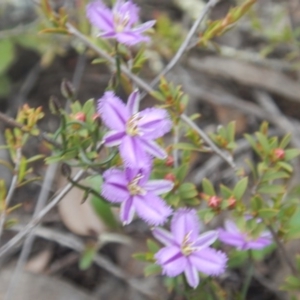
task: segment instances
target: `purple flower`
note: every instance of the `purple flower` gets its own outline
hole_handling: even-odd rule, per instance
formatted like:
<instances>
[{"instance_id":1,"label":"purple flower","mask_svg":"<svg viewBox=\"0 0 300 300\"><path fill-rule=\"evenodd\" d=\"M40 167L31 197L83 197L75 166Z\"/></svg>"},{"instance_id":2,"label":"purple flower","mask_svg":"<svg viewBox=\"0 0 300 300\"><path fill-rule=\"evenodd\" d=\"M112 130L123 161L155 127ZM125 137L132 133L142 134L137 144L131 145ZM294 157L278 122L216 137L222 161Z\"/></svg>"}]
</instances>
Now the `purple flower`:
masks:
<instances>
[{"instance_id":1,"label":"purple flower","mask_svg":"<svg viewBox=\"0 0 300 300\"><path fill-rule=\"evenodd\" d=\"M119 148L120 154L125 164L125 165L141 167L149 162L149 154L160 159L165 159L167 156L166 152L160 147L153 140L163 136L166 132L170 131L172 124L169 118L167 111L163 109L152 108L148 108L138 113L139 97L139 93L136 89L129 97L126 105L110 91L106 92L102 98L98 102L98 110L105 125L111 129L104 137L105 144L109 147L114 146L120 146Z\"/></svg>"},{"instance_id":2,"label":"purple flower","mask_svg":"<svg viewBox=\"0 0 300 300\"><path fill-rule=\"evenodd\" d=\"M230 245L235 247L239 250L260 249L264 248L272 243L272 236L270 232L266 231L262 232L258 238L253 238L248 234L240 230L233 221L227 220L224 225L225 229L219 229L219 238L222 242Z\"/></svg>"},{"instance_id":3,"label":"purple flower","mask_svg":"<svg viewBox=\"0 0 300 300\"><path fill-rule=\"evenodd\" d=\"M143 33L150 28L153 27L156 21L152 20L138 26L134 26L139 20L139 8L131 1L117 0L111 11L108 7L99 0L91 3L87 5L87 16L90 22L102 32L98 35L103 38L112 38L123 44L129 45L133 45L137 44L141 42L145 42L149 41L149 37L144 36Z\"/></svg>"},{"instance_id":4,"label":"purple flower","mask_svg":"<svg viewBox=\"0 0 300 300\"><path fill-rule=\"evenodd\" d=\"M210 247L209 247L218 237L218 231L209 231L199 235L200 229L200 224L195 210L180 209L175 213L171 223L171 233L161 228L154 228L153 233L154 237L167 246L157 252L155 256L158 264L162 266L163 274L164 274L170 277L174 277L184 272L188 283L191 287L196 288L199 283L199 278L198 271L210 275L217 275L223 273L226 266L227 258L225 254Z\"/></svg>"},{"instance_id":5,"label":"purple flower","mask_svg":"<svg viewBox=\"0 0 300 300\"><path fill-rule=\"evenodd\" d=\"M173 187L173 182L166 180L152 180L148 181L150 173L150 168L139 169L135 168L126 168L124 172L115 168L111 168L103 173L104 182L102 186L102 196L112 203L121 203L121 207L120 218L124 224L128 224L132 221L135 211L140 218L141 218L151 225L159 225L163 224L172 212L171 208L167 206L163 199L157 196L163 193L169 192Z\"/></svg>"}]
</instances>

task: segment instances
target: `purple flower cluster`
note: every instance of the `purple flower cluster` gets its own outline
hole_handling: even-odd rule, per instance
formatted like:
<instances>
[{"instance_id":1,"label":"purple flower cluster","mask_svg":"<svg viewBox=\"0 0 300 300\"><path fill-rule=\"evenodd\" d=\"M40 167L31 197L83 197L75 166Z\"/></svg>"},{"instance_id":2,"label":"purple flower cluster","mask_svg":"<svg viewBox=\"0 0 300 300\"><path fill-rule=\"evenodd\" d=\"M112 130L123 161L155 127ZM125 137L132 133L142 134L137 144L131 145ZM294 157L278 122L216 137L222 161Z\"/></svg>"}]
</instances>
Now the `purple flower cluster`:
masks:
<instances>
[{"instance_id":1,"label":"purple flower cluster","mask_svg":"<svg viewBox=\"0 0 300 300\"><path fill-rule=\"evenodd\" d=\"M142 35L145 31L153 27L156 21L152 20L145 23L141 25L136 26L139 20L139 8L131 1L117 0L113 8L110 9L104 4L99 0L97 0L87 5L87 16L90 22L97 28L101 31L99 34L100 37L110 39L114 39L123 44L131 46L137 44L141 42L145 42L149 41L149 37Z\"/></svg>"},{"instance_id":2,"label":"purple flower cluster","mask_svg":"<svg viewBox=\"0 0 300 300\"><path fill-rule=\"evenodd\" d=\"M154 141L171 130L172 123L166 110L155 108L148 108L139 112L139 93L137 89L130 94L126 104L111 91L107 91L98 101L98 111L104 124L109 130L103 138L106 146L111 147L117 146L124 165L122 169L113 167L104 172L103 176L104 180L101 193L103 197L112 203L120 204L120 218L123 224L129 224L133 219L135 213L146 222L152 226L163 225L172 214L172 209L159 195L169 192L173 189L173 182L168 180L150 180L153 158L163 159L167 158L167 153ZM174 212L170 226L170 232L160 227L153 228L153 236L164 245L155 255L156 263L160 265L164 274L170 277L174 277L184 273L188 283L191 287L196 288L199 283L199 272L212 276L221 275L226 268L227 256L223 253L210 246L218 239L241 250L260 249L273 242L269 232L263 232L260 237L254 239L246 233L240 231L233 221L225 222L225 229L213 230L200 234L201 228L196 211L191 209L182 208ZM142 34L154 25L156 21L150 21L138 26L139 16L139 8L130 0L117 0L111 10L98 0L87 5L87 16L91 23L100 30L99 36L103 38L110 38L129 46L150 40Z\"/></svg>"}]
</instances>

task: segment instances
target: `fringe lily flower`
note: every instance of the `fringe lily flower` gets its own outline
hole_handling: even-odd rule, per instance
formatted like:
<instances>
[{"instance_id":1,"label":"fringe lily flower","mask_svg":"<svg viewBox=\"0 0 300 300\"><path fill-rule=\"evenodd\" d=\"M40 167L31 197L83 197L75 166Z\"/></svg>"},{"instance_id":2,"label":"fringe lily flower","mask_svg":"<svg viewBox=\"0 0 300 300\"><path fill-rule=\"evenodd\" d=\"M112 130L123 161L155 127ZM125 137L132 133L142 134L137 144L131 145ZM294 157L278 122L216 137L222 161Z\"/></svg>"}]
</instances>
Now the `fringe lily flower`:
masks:
<instances>
[{"instance_id":1,"label":"fringe lily flower","mask_svg":"<svg viewBox=\"0 0 300 300\"><path fill-rule=\"evenodd\" d=\"M171 208L158 195L168 192L173 188L173 182L166 180L149 180L150 168L148 169L126 168L124 172L116 168L112 168L103 173L104 182L102 186L102 196L112 203L121 203L120 219L124 224L128 224L132 221L135 211L139 217L151 225L159 225L163 224L172 212Z\"/></svg>"},{"instance_id":2,"label":"fringe lily flower","mask_svg":"<svg viewBox=\"0 0 300 300\"><path fill-rule=\"evenodd\" d=\"M101 31L99 36L103 38L110 38L115 39L119 42L130 46L137 44L141 42L145 42L149 41L149 37L143 35L144 32L150 28L153 27L156 21L152 20L138 26L135 25L139 20L139 9L131 0L127 1L121 0L117 0L113 8L109 9L102 1L98 0L87 5L87 16L90 22Z\"/></svg>"},{"instance_id":3,"label":"fringe lily flower","mask_svg":"<svg viewBox=\"0 0 300 300\"><path fill-rule=\"evenodd\" d=\"M219 229L219 239L224 243L235 247L239 250L261 249L266 247L272 243L272 236L270 232L266 231L262 232L258 238L253 238L248 234L240 230L233 221L227 220L224 225L225 229Z\"/></svg>"},{"instance_id":4,"label":"fringe lily flower","mask_svg":"<svg viewBox=\"0 0 300 300\"><path fill-rule=\"evenodd\" d=\"M227 258L225 254L210 247L208 247L218 239L218 231L209 231L199 235L200 229L200 224L195 210L180 209L175 213L171 223L171 233L161 228L155 228L153 231L153 236L166 246L157 252L155 256L158 264L162 267L163 273L169 277L174 277L184 272L186 278L189 285L194 288L198 287L199 281L199 272L209 275L218 275L224 272L226 266Z\"/></svg>"},{"instance_id":5,"label":"fringe lily flower","mask_svg":"<svg viewBox=\"0 0 300 300\"><path fill-rule=\"evenodd\" d=\"M155 157L162 159L167 157L166 152L152 140L161 137L171 129L172 123L169 118L167 111L163 109L152 108L148 108L138 113L139 99L139 93L136 89L129 97L126 105L111 91L106 92L102 98L98 102L98 111L105 125L111 130L104 137L106 147L119 146L120 153L125 165L141 167L149 162L149 154Z\"/></svg>"}]
</instances>

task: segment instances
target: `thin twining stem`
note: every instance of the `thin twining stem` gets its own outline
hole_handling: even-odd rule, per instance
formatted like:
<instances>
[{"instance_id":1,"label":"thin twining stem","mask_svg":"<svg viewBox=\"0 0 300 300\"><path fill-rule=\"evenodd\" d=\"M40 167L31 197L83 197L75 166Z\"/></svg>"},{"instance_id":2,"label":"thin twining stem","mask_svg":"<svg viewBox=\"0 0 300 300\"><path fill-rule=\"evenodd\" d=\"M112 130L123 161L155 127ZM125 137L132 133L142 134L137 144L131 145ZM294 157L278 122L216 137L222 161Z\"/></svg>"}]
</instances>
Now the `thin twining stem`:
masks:
<instances>
[{"instance_id":1,"label":"thin twining stem","mask_svg":"<svg viewBox=\"0 0 300 300\"><path fill-rule=\"evenodd\" d=\"M0 249L0 258L4 255L11 249L16 245L39 224L48 212L52 210L65 196L73 187L73 183L70 183L65 186L57 196L46 206L26 225L22 231L21 231L8 242L3 246ZM80 170L73 178L75 182L79 181L85 172L84 170Z\"/></svg>"},{"instance_id":2,"label":"thin twining stem","mask_svg":"<svg viewBox=\"0 0 300 300\"><path fill-rule=\"evenodd\" d=\"M15 166L13 172L13 177L8 191L6 197L4 204L4 205L0 218L0 239L1 239L5 222L6 217L7 209L15 191L17 187L18 182L19 170L20 165L22 156L22 150L21 148L17 148L16 153Z\"/></svg>"},{"instance_id":3,"label":"thin twining stem","mask_svg":"<svg viewBox=\"0 0 300 300\"><path fill-rule=\"evenodd\" d=\"M184 121L199 134L204 141L210 146L212 150L222 158L233 168L235 168L235 165L231 156L226 155L222 150L218 148L204 132L191 120L183 113L180 118ZM79 32L73 25L67 23L66 25L70 33L79 39L92 49L99 55L108 61L111 65L115 65L115 60L107 53L96 45L88 38L84 35ZM150 94L154 92L154 89L147 83L132 73L125 65L121 65L121 71L126 75L140 87Z\"/></svg>"}]
</instances>

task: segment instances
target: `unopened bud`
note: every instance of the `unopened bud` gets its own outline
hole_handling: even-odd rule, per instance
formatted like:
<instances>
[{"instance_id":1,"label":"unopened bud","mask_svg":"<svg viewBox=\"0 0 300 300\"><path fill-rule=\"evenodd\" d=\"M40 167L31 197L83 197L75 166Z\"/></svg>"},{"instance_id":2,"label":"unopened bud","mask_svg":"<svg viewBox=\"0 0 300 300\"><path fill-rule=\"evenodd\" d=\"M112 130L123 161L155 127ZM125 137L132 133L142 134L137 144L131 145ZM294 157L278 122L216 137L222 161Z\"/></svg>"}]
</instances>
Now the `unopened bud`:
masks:
<instances>
[{"instance_id":1,"label":"unopened bud","mask_svg":"<svg viewBox=\"0 0 300 300\"><path fill-rule=\"evenodd\" d=\"M81 112L79 112L74 115L74 119L78 121L85 122L86 118L86 117L85 113Z\"/></svg>"},{"instance_id":2,"label":"unopened bud","mask_svg":"<svg viewBox=\"0 0 300 300\"><path fill-rule=\"evenodd\" d=\"M169 173L165 175L164 179L174 182L175 182L176 178L174 174L173 173Z\"/></svg>"},{"instance_id":3,"label":"unopened bud","mask_svg":"<svg viewBox=\"0 0 300 300\"><path fill-rule=\"evenodd\" d=\"M166 160L165 165L169 167L172 167L174 164L174 160L173 156L169 155Z\"/></svg>"},{"instance_id":4,"label":"unopened bud","mask_svg":"<svg viewBox=\"0 0 300 300\"><path fill-rule=\"evenodd\" d=\"M212 208L218 208L220 206L221 202L221 198L220 198L216 196L211 196L208 200L208 206Z\"/></svg>"},{"instance_id":5,"label":"unopened bud","mask_svg":"<svg viewBox=\"0 0 300 300\"><path fill-rule=\"evenodd\" d=\"M70 81L69 81L65 79L62 81L61 88L61 92L64 97L69 100L74 100L75 96L75 89Z\"/></svg>"},{"instance_id":6,"label":"unopened bud","mask_svg":"<svg viewBox=\"0 0 300 300\"><path fill-rule=\"evenodd\" d=\"M102 121L101 118L101 117L99 113L95 113L94 115L93 113L92 120L92 121L97 122L100 126Z\"/></svg>"},{"instance_id":7,"label":"unopened bud","mask_svg":"<svg viewBox=\"0 0 300 300\"><path fill-rule=\"evenodd\" d=\"M279 159L280 160L284 159L285 155L285 153L284 149L280 148L278 148L274 150L274 154L275 158Z\"/></svg>"},{"instance_id":8,"label":"unopened bud","mask_svg":"<svg viewBox=\"0 0 300 300\"><path fill-rule=\"evenodd\" d=\"M49 100L49 108L52 114L58 114L60 113L60 109L62 108L60 103L57 97L53 96L51 96Z\"/></svg>"},{"instance_id":9,"label":"unopened bud","mask_svg":"<svg viewBox=\"0 0 300 300\"><path fill-rule=\"evenodd\" d=\"M235 198L231 197L227 200L228 208L233 209L235 207L236 203L237 202Z\"/></svg>"}]
</instances>

